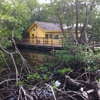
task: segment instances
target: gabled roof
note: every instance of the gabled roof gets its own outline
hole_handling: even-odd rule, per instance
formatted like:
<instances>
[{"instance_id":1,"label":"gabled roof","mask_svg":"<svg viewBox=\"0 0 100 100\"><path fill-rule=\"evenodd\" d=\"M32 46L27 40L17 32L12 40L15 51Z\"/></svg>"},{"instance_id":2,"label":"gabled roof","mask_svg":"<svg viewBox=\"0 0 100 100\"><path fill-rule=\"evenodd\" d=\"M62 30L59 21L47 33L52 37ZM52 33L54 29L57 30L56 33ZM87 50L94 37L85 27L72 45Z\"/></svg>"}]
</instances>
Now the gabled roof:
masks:
<instances>
[{"instance_id":1,"label":"gabled roof","mask_svg":"<svg viewBox=\"0 0 100 100\"><path fill-rule=\"evenodd\" d=\"M61 30L60 25L61 24L55 23L43 22L41 22L35 21L36 24L40 26L43 30L47 31L51 31L58 30L56 31ZM29 32L30 28L33 28L31 27L35 24L33 22L32 26L28 29ZM66 27L66 24L63 24L63 27Z\"/></svg>"},{"instance_id":2,"label":"gabled roof","mask_svg":"<svg viewBox=\"0 0 100 100\"><path fill-rule=\"evenodd\" d=\"M60 28L60 24L56 23L52 23L44 22L36 22L42 29L47 30L62 30ZM66 24L63 24L63 28L65 25Z\"/></svg>"}]
</instances>

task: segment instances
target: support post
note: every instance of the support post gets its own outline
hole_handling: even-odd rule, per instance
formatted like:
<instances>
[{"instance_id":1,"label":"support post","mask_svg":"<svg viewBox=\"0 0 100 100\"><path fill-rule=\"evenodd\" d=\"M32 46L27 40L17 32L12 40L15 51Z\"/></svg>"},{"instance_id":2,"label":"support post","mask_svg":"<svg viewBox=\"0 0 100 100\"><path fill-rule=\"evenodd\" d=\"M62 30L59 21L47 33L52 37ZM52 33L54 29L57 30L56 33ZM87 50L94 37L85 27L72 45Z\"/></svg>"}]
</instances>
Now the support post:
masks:
<instances>
[{"instance_id":1,"label":"support post","mask_svg":"<svg viewBox=\"0 0 100 100\"><path fill-rule=\"evenodd\" d=\"M63 49L63 38L61 38L62 46Z\"/></svg>"},{"instance_id":2,"label":"support post","mask_svg":"<svg viewBox=\"0 0 100 100\"><path fill-rule=\"evenodd\" d=\"M44 45L44 37L43 39L43 47Z\"/></svg>"},{"instance_id":3,"label":"support post","mask_svg":"<svg viewBox=\"0 0 100 100\"><path fill-rule=\"evenodd\" d=\"M51 46L53 46L53 38L51 38Z\"/></svg>"},{"instance_id":4,"label":"support post","mask_svg":"<svg viewBox=\"0 0 100 100\"><path fill-rule=\"evenodd\" d=\"M36 38L36 47L37 45L37 36Z\"/></svg>"}]
</instances>

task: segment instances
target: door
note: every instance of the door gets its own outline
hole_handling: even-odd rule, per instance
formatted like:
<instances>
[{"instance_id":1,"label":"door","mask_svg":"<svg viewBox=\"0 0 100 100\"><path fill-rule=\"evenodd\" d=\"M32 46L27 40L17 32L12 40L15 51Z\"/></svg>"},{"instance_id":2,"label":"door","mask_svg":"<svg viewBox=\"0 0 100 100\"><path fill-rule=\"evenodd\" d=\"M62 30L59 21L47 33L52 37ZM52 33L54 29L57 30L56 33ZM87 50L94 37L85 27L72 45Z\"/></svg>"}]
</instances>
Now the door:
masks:
<instances>
[{"instance_id":1,"label":"door","mask_svg":"<svg viewBox=\"0 0 100 100\"><path fill-rule=\"evenodd\" d=\"M34 34L32 34L32 38L31 39L33 44L34 42Z\"/></svg>"},{"instance_id":2,"label":"door","mask_svg":"<svg viewBox=\"0 0 100 100\"><path fill-rule=\"evenodd\" d=\"M45 34L45 43L48 44L48 34Z\"/></svg>"}]
</instances>

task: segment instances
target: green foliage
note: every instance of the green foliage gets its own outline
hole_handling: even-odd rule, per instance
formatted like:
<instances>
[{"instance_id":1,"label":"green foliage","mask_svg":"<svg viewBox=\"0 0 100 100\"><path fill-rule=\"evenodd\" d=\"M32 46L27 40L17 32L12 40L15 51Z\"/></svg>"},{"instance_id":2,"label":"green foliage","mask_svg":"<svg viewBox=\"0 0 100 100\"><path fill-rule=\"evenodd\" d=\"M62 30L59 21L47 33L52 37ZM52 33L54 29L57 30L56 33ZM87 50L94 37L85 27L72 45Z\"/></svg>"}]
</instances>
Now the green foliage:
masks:
<instances>
[{"instance_id":1,"label":"green foliage","mask_svg":"<svg viewBox=\"0 0 100 100\"><path fill-rule=\"evenodd\" d=\"M43 79L46 81L50 80L49 79L47 75L43 75Z\"/></svg>"},{"instance_id":2,"label":"green foliage","mask_svg":"<svg viewBox=\"0 0 100 100\"><path fill-rule=\"evenodd\" d=\"M40 55L42 56L43 61L45 61L47 57L45 54Z\"/></svg>"},{"instance_id":3,"label":"green foliage","mask_svg":"<svg viewBox=\"0 0 100 100\"><path fill-rule=\"evenodd\" d=\"M100 84L100 77L98 80Z\"/></svg>"},{"instance_id":4,"label":"green foliage","mask_svg":"<svg viewBox=\"0 0 100 100\"><path fill-rule=\"evenodd\" d=\"M63 75L66 75L66 73L71 71L71 68L65 68L58 70L59 73Z\"/></svg>"},{"instance_id":5,"label":"green foliage","mask_svg":"<svg viewBox=\"0 0 100 100\"><path fill-rule=\"evenodd\" d=\"M11 2L8 1L8 2L4 0L4 1L1 2L0 11L0 24L1 22L0 27L0 36L4 37L7 36L11 36L13 28L15 32L14 33L15 37L19 38L21 37L21 33L24 29L24 27L25 29L27 25L27 21L30 19L29 8L28 10L26 3L24 2L20 2L19 4L19 0L18 0Z\"/></svg>"},{"instance_id":6,"label":"green foliage","mask_svg":"<svg viewBox=\"0 0 100 100\"><path fill-rule=\"evenodd\" d=\"M52 86L54 90L55 89L58 88L54 85Z\"/></svg>"},{"instance_id":7,"label":"green foliage","mask_svg":"<svg viewBox=\"0 0 100 100\"><path fill-rule=\"evenodd\" d=\"M94 50L96 54L100 53L100 47L94 47Z\"/></svg>"},{"instance_id":8,"label":"green foliage","mask_svg":"<svg viewBox=\"0 0 100 100\"><path fill-rule=\"evenodd\" d=\"M18 81L17 83L16 81L16 86L23 85L25 83L22 81Z\"/></svg>"},{"instance_id":9,"label":"green foliage","mask_svg":"<svg viewBox=\"0 0 100 100\"><path fill-rule=\"evenodd\" d=\"M57 88L54 82L52 85L53 89L56 89Z\"/></svg>"},{"instance_id":10,"label":"green foliage","mask_svg":"<svg viewBox=\"0 0 100 100\"><path fill-rule=\"evenodd\" d=\"M99 35L100 31L100 26L99 28L100 22L100 11L99 13L98 11L99 15L97 18L95 18L92 24L92 28L89 29L88 32L91 38L92 37L94 38L92 39L96 42L100 42L100 33Z\"/></svg>"},{"instance_id":11,"label":"green foliage","mask_svg":"<svg viewBox=\"0 0 100 100\"><path fill-rule=\"evenodd\" d=\"M5 48L12 46L12 44L10 40L10 38L12 35L13 32L14 38L18 38L16 39L18 40L22 38L22 32L27 26L28 21L30 18L30 13L29 9L24 1L22 2L19 1L21 0L17 0L13 1L11 0L9 3L9 0L4 0L0 1L0 45L4 47Z\"/></svg>"},{"instance_id":12,"label":"green foliage","mask_svg":"<svg viewBox=\"0 0 100 100\"><path fill-rule=\"evenodd\" d=\"M46 70L46 66L44 66L43 64L36 68L37 71L45 71Z\"/></svg>"},{"instance_id":13,"label":"green foliage","mask_svg":"<svg viewBox=\"0 0 100 100\"><path fill-rule=\"evenodd\" d=\"M67 44L65 45L67 45L65 49L63 50L57 50L56 53L56 57L60 59L65 62L70 62L68 61L75 62L76 58L77 60L78 61L83 61L83 57L85 54L86 53L85 50L83 51L84 48L85 49L83 45L79 44L81 45L77 46L73 44L71 43L73 42L68 42L67 40ZM65 40L65 42L66 42L66 41Z\"/></svg>"},{"instance_id":14,"label":"green foliage","mask_svg":"<svg viewBox=\"0 0 100 100\"><path fill-rule=\"evenodd\" d=\"M96 69L100 67L99 66L97 62L98 61L100 60L100 53L94 53L92 50L88 51L87 50L85 46L86 45L80 45L82 44L78 45L78 46L69 41L68 40L68 39L63 40L65 41L65 45L66 45L64 50L57 50L55 54L57 58L61 61L68 63L71 68L73 67L77 67L75 68L79 67L83 67L84 66L90 68L88 67Z\"/></svg>"},{"instance_id":15,"label":"green foliage","mask_svg":"<svg viewBox=\"0 0 100 100\"><path fill-rule=\"evenodd\" d=\"M56 63L54 64L54 62L47 62L45 64L43 64L37 67L36 68L37 73L39 73L40 76L41 77L41 80L42 82L45 82L45 81L48 82L51 75L54 74L52 73L55 70L55 73L59 73L59 76L61 76L64 75L71 71L71 68L61 67L61 68L56 69L57 66L59 65L56 65ZM33 75L30 76L31 77L31 79L35 79L33 78ZM45 56L45 61L47 56ZM53 87L56 88L56 86ZM56 59L55 61L57 61ZM51 59L51 58L50 58ZM49 60L50 61L50 60ZM56 70L55 69L56 69ZM28 79L29 79L29 78Z\"/></svg>"},{"instance_id":16,"label":"green foliage","mask_svg":"<svg viewBox=\"0 0 100 100\"><path fill-rule=\"evenodd\" d=\"M40 4L39 3L37 0L26 0L27 7L30 9L31 18L30 19L28 22L28 27L30 27L33 23L35 21L40 21L46 18L41 18L42 14L42 11L41 11L43 8L44 7Z\"/></svg>"},{"instance_id":17,"label":"green foliage","mask_svg":"<svg viewBox=\"0 0 100 100\"><path fill-rule=\"evenodd\" d=\"M27 77L28 80L33 80L34 82L35 79L39 79L41 77L36 73L32 74L29 74Z\"/></svg>"},{"instance_id":18,"label":"green foliage","mask_svg":"<svg viewBox=\"0 0 100 100\"><path fill-rule=\"evenodd\" d=\"M47 81L49 80L49 75L51 75L52 72L52 67L50 67L50 63L48 63L47 65L44 65L43 64L37 67L36 70L41 75L41 78L42 80ZM49 66L48 66L49 65Z\"/></svg>"},{"instance_id":19,"label":"green foliage","mask_svg":"<svg viewBox=\"0 0 100 100\"><path fill-rule=\"evenodd\" d=\"M92 66L87 65L89 66L85 68L85 71L91 71L91 72L95 71L99 69L99 65L98 65L94 63L96 65Z\"/></svg>"},{"instance_id":20,"label":"green foliage","mask_svg":"<svg viewBox=\"0 0 100 100\"><path fill-rule=\"evenodd\" d=\"M30 85L28 85L28 89L32 89L32 86Z\"/></svg>"}]
</instances>

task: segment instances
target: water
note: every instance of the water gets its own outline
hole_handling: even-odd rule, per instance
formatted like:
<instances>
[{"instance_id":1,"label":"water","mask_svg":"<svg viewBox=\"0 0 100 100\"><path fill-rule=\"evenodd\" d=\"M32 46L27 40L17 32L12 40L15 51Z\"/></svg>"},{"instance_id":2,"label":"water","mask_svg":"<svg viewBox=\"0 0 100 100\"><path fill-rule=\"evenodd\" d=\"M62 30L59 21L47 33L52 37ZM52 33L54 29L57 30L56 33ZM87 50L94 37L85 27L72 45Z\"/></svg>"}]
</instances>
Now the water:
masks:
<instances>
[{"instance_id":1,"label":"water","mask_svg":"<svg viewBox=\"0 0 100 100\"><path fill-rule=\"evenodd\" d=\"M24 58L27 60L30 65L34 67L34 66L38 66L46 62L50 62L51 61L52 62L53 61L53 57L51 53L48 51L38 51L30 49L19 49Z\"/></svg>"},{"instance_id":2,"label":"water","mask_svg":"<svg viewBox=\"0 0 100 100\"><path fill-rule=\"evenodd\" d=\"M39 66L45 63L46 62L52 62L53 60L53 58L51 54L49 53L51 52L45 51L38 51L30 49L19 49L23 57L26 59L30 66L35 67ZM1 71L0 75L6 75L7 74L8 76L9 72L15 72L15 69L14 64L12 60L10 55L6 55L6 57L4 57L5 61L0 62L0 71ZM14 59L16 63L16 65L19 71L21 70L22 66L22 62L21 58L18 54L14 54ZM11 52L14 50L9 50ZM6 64L5 62L6 60ZM6 69L8 70L5 70Z\"/></svg>"}]
</instances>

